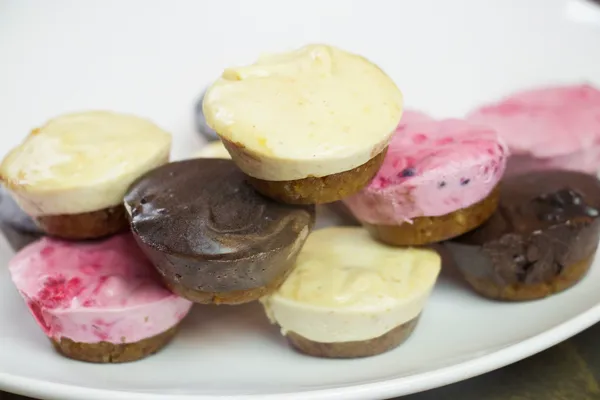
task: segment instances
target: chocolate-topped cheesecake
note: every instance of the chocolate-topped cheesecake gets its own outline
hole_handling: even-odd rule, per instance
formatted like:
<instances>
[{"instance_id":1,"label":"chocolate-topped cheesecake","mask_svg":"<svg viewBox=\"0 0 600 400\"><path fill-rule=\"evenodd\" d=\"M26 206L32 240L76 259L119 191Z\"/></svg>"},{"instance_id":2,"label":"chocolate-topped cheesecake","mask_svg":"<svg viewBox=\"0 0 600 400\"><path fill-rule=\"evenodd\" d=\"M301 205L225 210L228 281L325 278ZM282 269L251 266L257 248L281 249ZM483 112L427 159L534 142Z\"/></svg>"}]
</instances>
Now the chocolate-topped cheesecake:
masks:
<instances>
[{"instance_id":1,"label":"chocolate-topped cheesecake","mask_svg":"<svg viewBox=\"0 0 600 400\"><path fill-rule=\"evenodd\" d=\"M594 258L600 235L600 182L593 176L577 172L552 170L505 178L501 184L501 197L498 211L482 226L446 244L465 278L478 293L489 298L505 300L530 300L540 298L565 290L578 282L587 272Z\"/></svg>"},{"instance_id":2,"label":"chocolate-topped cheesecake","mask_svg":"<svg viewBox=\"0 0 600 400\"><path fill-rule=\"evenodd\" d=\"M176 293L195 302L207 304L239 304L255 300L279 287L294 265L295 259L315 221L315 206L294 206L277 203L255 192L245 179L244 175L231 160L206 158L173 162L150 171L133 183L125 197L125 204L128 211L133 232L140 245L162 276L166 284Z\"/></svg>"}]
</instances>

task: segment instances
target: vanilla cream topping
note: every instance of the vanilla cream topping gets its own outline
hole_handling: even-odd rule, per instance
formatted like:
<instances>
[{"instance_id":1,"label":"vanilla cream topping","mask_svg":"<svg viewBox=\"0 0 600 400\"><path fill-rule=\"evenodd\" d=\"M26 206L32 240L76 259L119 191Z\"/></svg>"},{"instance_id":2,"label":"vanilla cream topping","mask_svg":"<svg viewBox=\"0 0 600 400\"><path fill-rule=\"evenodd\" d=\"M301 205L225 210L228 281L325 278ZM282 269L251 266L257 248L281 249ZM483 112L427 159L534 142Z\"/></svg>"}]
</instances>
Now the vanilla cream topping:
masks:
<instances>
[{"instance_id":1,"label":"vanilla cream topping","mask_svg":"<svg viewBox=\"0 0 600 400\"><path fill-rule=\"evenodd\" d=\"M40 128L33 130L22 143L7 154L0 166L0 177L25 212L32 216L82 213L94 211L120 204L129 185L138 177L147 171L168 162L171 145L171 135L149 121L134 116L103 111L92 111L64 115L50 121Z\"/></svg>"},{"instance_id":2,"label":"vanilla cream topping","mask_svg":"<svg viewBox=\"0 0 600 400\"><path fill-rule=\"evenodd\" d=\"M277 291L261 300L269 319L280 326L283 334L292 331L312 341L328 343L369 340L380 336L418 316L422 310L437 279L441 266L440 256L434 251L425 249L389 247L373 240L365 229L357 227L330 227L311 233L298 257L296 268Z\"/></svg>"},{"instance_id":3,"label":"vanilla cream topping","mask_svg":"<svg viewBox=\"0 0 600 400\"><path fill-rule=\"evenodd\" d=\"M253 65L226 69L218 80L207 91L204 98L203 109L208 125L219 134L232 154L232 158L245 173L259 179L277 181L301 179L311 176L320 177L350 170L364 164L384 149L400 120L402 112L402 94L391 79L379 68L364 58L330 46L316 44L306 46L288 53L262 55Z\"/></svg>"},{"instance_id":4,"label":"vanilla cream topping","mask_svg":"<svg viewBox=\"0 0 600 400\"><path fill-rule=\"evenodd\" d=\"M208 143L195 153L194 158L222 158L227 159L231 158L231 157L221 141L216 141Z\"/></svg>"}]
</instances>

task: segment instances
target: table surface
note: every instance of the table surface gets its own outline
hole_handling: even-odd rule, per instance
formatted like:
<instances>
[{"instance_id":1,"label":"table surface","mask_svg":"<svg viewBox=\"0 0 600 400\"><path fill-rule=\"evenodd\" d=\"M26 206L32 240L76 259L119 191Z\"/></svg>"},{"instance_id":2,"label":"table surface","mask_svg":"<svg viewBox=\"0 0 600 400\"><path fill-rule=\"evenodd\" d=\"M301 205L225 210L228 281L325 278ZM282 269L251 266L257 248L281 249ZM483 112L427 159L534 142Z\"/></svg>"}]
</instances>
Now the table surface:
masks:
<instances>
[{"instance_id":1,"label":"table surface","mask_svg":"<svg viewBox=\"0 0 600 400\"><path fill-rule=\"evenodd\" d=\"M487 400L600 400L600 347L597 342L600 335L600 323L586 331L550 349L522 361L493 372L462 382L425 392L402 397L402 400L477 400L485 398ZM31 400L26 397L0 392L0 400Z\"/></svg>"}]
</instances>

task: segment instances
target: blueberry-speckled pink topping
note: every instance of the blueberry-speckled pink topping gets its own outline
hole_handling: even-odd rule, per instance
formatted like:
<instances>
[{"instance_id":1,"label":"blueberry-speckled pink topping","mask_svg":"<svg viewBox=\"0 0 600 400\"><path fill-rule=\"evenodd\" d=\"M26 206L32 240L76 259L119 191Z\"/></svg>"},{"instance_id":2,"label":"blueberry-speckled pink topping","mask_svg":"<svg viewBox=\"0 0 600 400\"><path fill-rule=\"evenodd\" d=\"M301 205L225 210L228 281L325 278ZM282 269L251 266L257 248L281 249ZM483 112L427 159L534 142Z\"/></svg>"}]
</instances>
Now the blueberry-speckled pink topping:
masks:
<instances>
[{"instance_id":1,"label":"blueberry-speckled pink topping","mask_svg":"<svg viewBox=\"0 0 600 400\"><path fill-rule=\"evenodd\" d=\"M471 113L467 119L476 123L480 123L493 127L506 142L513 155L526 154L541 158L547 158L566 155L595 147L600 145L600 91L589 85L575 85L535 89L517 93L497 103L484 106Z\"/></svg>"},{"instance_id":2,"label":"blueberry-speckled pink topping","mask_svg":"<svg viewBox=\"0 0 600 400\"><path fill-rule=\"evenodd\" d=\"M506 165L507 149L494 130L481 126L454 119L437 121L433 120L408 118L401 123L393 137L382 167L371 183L359 193L344 200L347 205L359 220L374 224L396 225L421 216L440 216L469 206L485 198L493 189L502 177Z\"/></svg>"},{"instance_id":3,"label":"blueberry-speckled pink topping","mask_svg":"<svg viewBox=\"0 0 600 400\"><path fill-rule=\"evenodd\" d=\"M22 249L9 263L9 269L14 282L36 320L47 336L57 339L65 337L77 342L92 343L103 341L114 343L132 343L161 333L172 327L185 317L191 307L191 302L176 296L163 287L151 265L139 249L129 232L96 242L70 242L44 238Z\"/></svg>"}]
</instances>

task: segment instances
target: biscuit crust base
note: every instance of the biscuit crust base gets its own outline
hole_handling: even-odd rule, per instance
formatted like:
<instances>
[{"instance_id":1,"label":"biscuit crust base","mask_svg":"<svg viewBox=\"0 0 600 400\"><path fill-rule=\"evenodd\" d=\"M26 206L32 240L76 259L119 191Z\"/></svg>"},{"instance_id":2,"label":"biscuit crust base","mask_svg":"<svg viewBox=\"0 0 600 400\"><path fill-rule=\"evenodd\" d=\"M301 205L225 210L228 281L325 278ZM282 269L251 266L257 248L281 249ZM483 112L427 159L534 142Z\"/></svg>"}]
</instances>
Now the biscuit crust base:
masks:
<instances>
[{"instance_id":1,"label":"biscuit crust base","mask_svg":"<svg viewBox=\"0 0 600 400\"><path fill-rule=\"evenodd\" d=\"M96 363L121 363L139 360L155 353L162 349L175 335L178 326L175 326L155 336L132 343L126 343L118 344L106 342L90 343L75 342L68 338L61 338L60 340L50 339L56 351L69 358L81 361Z\"/></svg>"},{"instance_id":2,"label":"biscuit crust base","mask_svg":"<svg viewBox=\"0 0 600 400\"><path fill-rule=\"evenodd\" d=\"M35 221L42 230L51 236L69 240L77 240L96 239L112 235L128 229L129 225L126 215L126 211L124 205L118 205L95 211L76 214L49 215L36 217Z\"/></svg>"},{"instance_id":3,"label":"biscuit crust base","mask_svg":"<svg viewBox=\"0 0 600 400\"><path fill-rule=\"evenodd\" d=\"M248 176L248 182L260 193L279 202L300 205L332 203L356 193L369 183L375 176L384 160L387 148L365 163L353 169L346 171L321 177L309 177L297 180L279 181L267 181Z\"/></svg>"},{"instance_id":4,"label":"biscuit crust base","mask_svg":"<svg viewBox=\"0 0 600 400\"><path fill-rule=\"evenodd\" d=\"M497 208L499 200L499 190L497 186L486 198L468 207L441 216L431 217L426 216L414 218L411 223L403 223L399 225L382 225L363 222L363 226L367 229L374 238L384 243L395 246L411 246L431 244L436 243L456 237L476 228L489 219Z\"/></svg>"},{"instance_id":5,"label":"biscuit crust base","mask_svg":"<svg viewBox=\"0 0 600 400\"><path fill-rule=\"evenodd\" d=\"M565 267L563 271L548 281L537 283L515 283L502 285L490 279L480 278L472 276L462 271L465 279L477 293L484 297L496 300L511 301L527 301L539 299L561 292L577 284L588 272L595 258L595 253L586 258Z\"/></svg>"},{"instance_id":6,"label":"biscuit crust base","mask_svg":"<svg viewBox=\"0 0 600 400\"><path fill-rule=\"evenodd\" d=\"M287 332L286 338L291 346L298 351L311 356L325 358L356 358L374 356L392 350L404 342L413 332L418 322L419 316L418 316L409 321L376 338L362 341L357 341L333 343L324 343L312 341L301 336L293 332Z\"/></svg>"},{"instance_id":7,"label":"biscuit crust base","mask_svg":"<svg viewBox=\"0 0 600 400\"><path fill-rule=\"evenodd\" d=\"M230 305L239 305L255 301L264 296L273 292L278 289L292 270L290 268L286 273L271 282L267 285L261 287L244 290L237 290L226 292L206 292L191 289L175 282L164 279L164 282L168 289L179 296L199 304Z\"/></svg>"}]
</instances>

